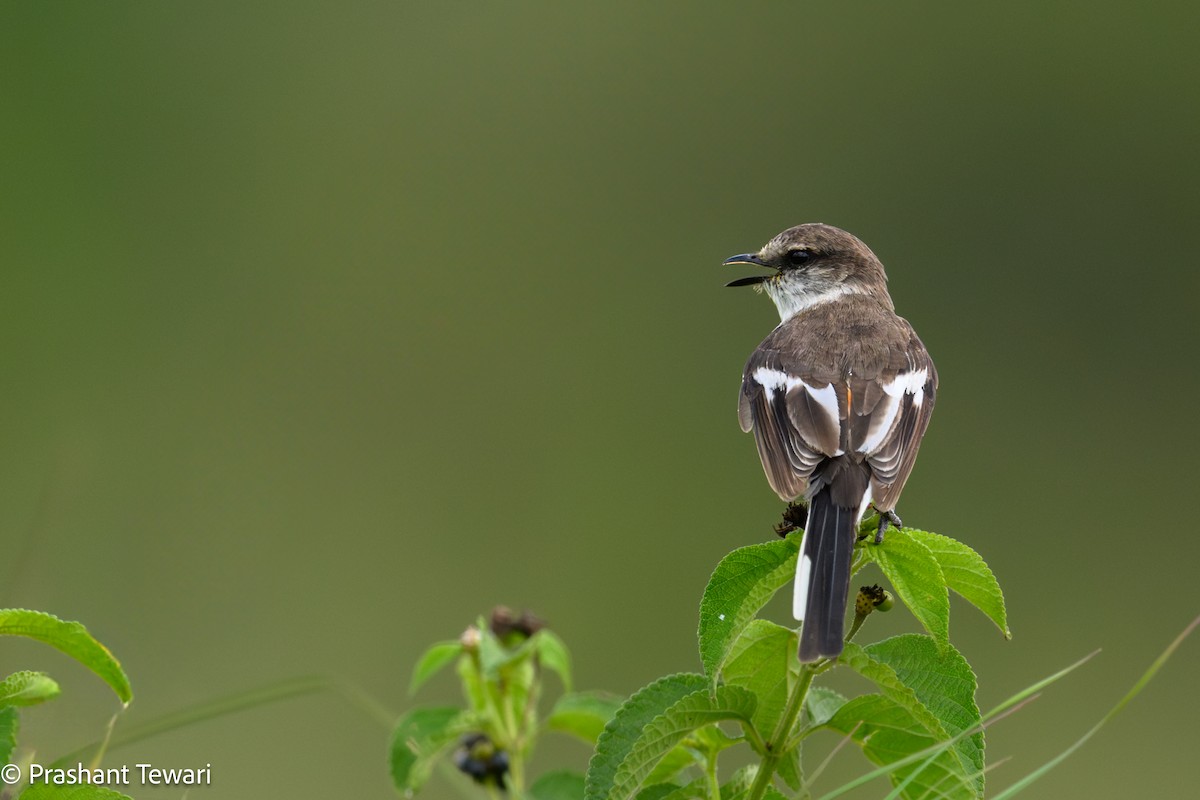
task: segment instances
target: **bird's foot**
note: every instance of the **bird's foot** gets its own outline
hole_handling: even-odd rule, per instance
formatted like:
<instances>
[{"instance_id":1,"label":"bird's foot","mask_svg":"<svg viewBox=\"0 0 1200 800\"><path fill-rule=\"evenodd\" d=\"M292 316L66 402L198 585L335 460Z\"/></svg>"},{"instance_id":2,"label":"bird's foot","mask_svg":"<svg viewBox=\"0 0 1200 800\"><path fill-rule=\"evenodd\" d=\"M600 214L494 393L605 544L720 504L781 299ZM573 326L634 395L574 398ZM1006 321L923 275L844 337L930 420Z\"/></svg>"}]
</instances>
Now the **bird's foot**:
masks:
<instances>
[{"instance_id":1,"label":"bird's foot","mask_svg":"<svg viewBox=\"0 0 1200 800\"><path fill-rule=\"evenodd\" d=\"M898 529L902 528L902 521L894 510L881 511L876 509L879 515L879 522L874 541L877 545L883 543L885 531L886 533L889 523Z\"/></svg>"}]
</instances>

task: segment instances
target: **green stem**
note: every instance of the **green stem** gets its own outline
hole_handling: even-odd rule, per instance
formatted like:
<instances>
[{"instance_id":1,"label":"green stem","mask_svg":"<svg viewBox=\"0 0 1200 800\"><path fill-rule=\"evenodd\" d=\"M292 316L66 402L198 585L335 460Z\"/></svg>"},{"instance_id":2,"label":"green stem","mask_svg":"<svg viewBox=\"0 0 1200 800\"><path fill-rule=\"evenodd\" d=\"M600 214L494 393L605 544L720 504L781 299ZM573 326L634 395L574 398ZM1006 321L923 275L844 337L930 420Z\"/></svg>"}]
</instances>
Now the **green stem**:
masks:
<instances>
[{"instance_id":1,"label":"green stem","mask_svg":"<svg viewBox=\"0 0 1200 800\"><path fill-rule=\"evenodd\" d=\"M863 545L855 548L852 556L851 575L852 579L870 560L866 549L867 545Z\"/></svg>"},{"instance_id":2,"label":"green stem","mask_svg":"<svg viewBox=\"0 0 1200 800\"><path fill-rule=\"evenodd\" d=\"M524 800L524 760L518 753L510 753L509 776L505 782L505 786L508 787L509 793L515 800Z\"/></svg>"},{"instance_id":3,"label":"green stem","mask_svg":"<svg viewBox=\"0 0 1200 800\"><path fill-rule=\"evenodd\" d=\"M844 637L844 642L851 642L861 628L867 617L867 615L861 615L856 613L855 617L849 630Z\"/></svg>"},{"instance_id":4,"label":"green stem","mask_svg":"<svg viewBox=\"0 0 1200 800\"><path fill-rule=\"evenodd\" d=\"M761 800L769 786L780 761L787 751L786 746L816 672L810 664L802 664L799 678L788 699L784 714L766 744L766 752L746 800Z\"/></svg>"},{"instance_id":5,"label":"green stem","mask_svg":"<svg viewBox=\"0 0 1200 800\"><path fill-rule=\"evenodd\" d=\"M712 800L720 800L721 796L720 787L717 771L717 753L709 750L706 760L706 770L705 770L709 788L709 795Z\"/></svg>"},{"instance_id":6,"label":"green stem","mask_svg":"<svg viewBox=\"0 0 1200 800\"><path fill-rule=\"evenodd\" d=\"M493 694L491 682L487 679L479 652L477 647L469 651L470 661L476 675L483 701L483 708L472 709L482 714L491 727L484 731L492 737L493 741L502 740L506 743L510 740L507 716L502 710Z\"/></svg>"}]
</instances>

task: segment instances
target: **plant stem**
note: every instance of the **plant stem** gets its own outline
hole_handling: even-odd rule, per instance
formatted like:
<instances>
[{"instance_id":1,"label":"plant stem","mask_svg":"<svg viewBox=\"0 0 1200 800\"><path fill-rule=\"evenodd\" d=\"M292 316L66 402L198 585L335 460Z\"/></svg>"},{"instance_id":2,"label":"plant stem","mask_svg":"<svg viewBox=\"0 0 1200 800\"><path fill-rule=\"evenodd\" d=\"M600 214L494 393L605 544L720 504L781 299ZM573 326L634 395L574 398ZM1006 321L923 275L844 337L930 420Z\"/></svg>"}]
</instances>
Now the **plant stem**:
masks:
<instances>
[{"instance_id":1,"label":"plant stem","mask_svg":"<svg viewBox=\"0 0 1200 800\"><path fill-rule=\"evenodd\" d=\"M506 784L508 792L515 798L519 800L525 796L525 782L523 756L518 753L512 753L510 756L510 766L508 778Z\"/></svg>"},{"instance_id":2,"label":"plant stem","mask_svg":"<svg viewBox=\"0 0 1200 800\"><path fill-rule=\"evenodd\" d=\"M844 637L844 642L850 642L861 628L867 617L866 615L858 614L856 613L855 617L849 630Z\"/></svg>"},{"instance_id":3,"label":"plant stem","mask_svg":"<svg viewBox=\"0 0 1200 800\"><path fill-rule=\"evenodd\" d=\"M712 800L720 800L721 794L719 781L717 773L717 753L710 751L707 756L705 773L707 778L709 789L709 795Z\"/></svg>"},{"instance_id":4,"label":"plant stem","mask_svg":"<svg viewBox=\"0 0 1200 800\"><path fill-rule=\"evenodd\" d=\"M761 800L769 786L780 761L787 751L786 746L815 674L810 664L802 664L798 680L790 695L783 715L771 736L766 743L766 752L746 800Z\"/></svg>"}]
</instances>

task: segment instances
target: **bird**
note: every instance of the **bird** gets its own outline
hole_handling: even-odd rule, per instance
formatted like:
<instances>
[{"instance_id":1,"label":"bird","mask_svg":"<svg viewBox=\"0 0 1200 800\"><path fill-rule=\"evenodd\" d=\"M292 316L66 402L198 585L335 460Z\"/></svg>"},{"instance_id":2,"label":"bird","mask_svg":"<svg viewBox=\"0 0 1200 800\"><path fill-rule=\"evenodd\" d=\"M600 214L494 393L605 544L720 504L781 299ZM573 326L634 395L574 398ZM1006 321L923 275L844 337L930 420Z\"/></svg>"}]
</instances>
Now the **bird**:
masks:
<instances>
[{"instance_id":1,"label":"bird","mask_svg":"<svg viewBox=\"0 0 1200 800\"><path fill-rule=\"evenodd\" d=\"M888 524L902 526L894 508L910 474L933 411L938 377L930 355L910 324L896 314L882 263L863 241L844 230L818 222L784 229L757 252L731 256L723 264L765 267L773 272L732 280L727 286L755 286L772 298L781 322L750 355L743 371L737 414L743 432L752 432L767 480L778 497L789 503L803 497L808 502L808 517L798 556L792 615L801 622L798 655L803 664L838 657L844 648L844 619L848 596L852 553L865 512L872 507L880 516L875 542L881 543Z\"/></svg>"}]
</instances>

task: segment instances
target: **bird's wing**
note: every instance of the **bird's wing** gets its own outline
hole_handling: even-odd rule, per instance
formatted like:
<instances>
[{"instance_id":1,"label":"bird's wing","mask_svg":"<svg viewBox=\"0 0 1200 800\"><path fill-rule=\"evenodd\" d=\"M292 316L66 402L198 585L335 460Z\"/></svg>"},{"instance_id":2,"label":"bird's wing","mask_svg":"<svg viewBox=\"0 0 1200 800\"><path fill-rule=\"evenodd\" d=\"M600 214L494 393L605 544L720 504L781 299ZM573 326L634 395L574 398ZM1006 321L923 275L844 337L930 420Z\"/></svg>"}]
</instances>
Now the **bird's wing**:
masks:
<instances>
[{"instance_id":1,"label":"bird's wing","mask_svg":"<svg viewBox=\"0 0 1200 800\"><path fill-rule=\"evenodd\" d=\"M893 509L915 462L917 452L931 417L937 388L937 373L930 357L916 334L904 323L909 338L903 347L893 349L888 366L869 379L862 379L861 401L855 387L861 379L849 378L851 394L848 450L864 455L872 475L872 501L876 508L887 511Z\"/></svg>"},{"instance_id":2,"label":"bird's wing","mask_svg":"<svg viewBox=\"0 0 1200 800\"><path fill-rule=\"evenodd\" d=\"M938 375L923 345L906 321L891 315L886 336L844 341L832 351L820 349L823 338L798 329L777 331L752 354L744 370L739 405L739 420L743 431L753 431L762 463L772 488L786 501L804 494L818 465L825 459L845 455L867 462L872 474L872 499L878 509L892 510L911 469L932 411ZM818 342L816 347L805 347L807 342Z\"/></svg>"},{"instance_id":3,"label":"bird's wing","mask_svg":"<svg viewBox=\"0 0 1200 800\"><path fill-rule=\"evenodd\" d=\"M816 467L826 458L840 453L841 426L837 393L831 384L808 375L808 380L796 370L785 368L786 357L781 351L762 346L753 353L744 373L739 403L739 419L743 432L753 430L760 458L771 487L783 500L793 500L803 494Z\"/></svg>"}]
</instances>

